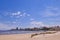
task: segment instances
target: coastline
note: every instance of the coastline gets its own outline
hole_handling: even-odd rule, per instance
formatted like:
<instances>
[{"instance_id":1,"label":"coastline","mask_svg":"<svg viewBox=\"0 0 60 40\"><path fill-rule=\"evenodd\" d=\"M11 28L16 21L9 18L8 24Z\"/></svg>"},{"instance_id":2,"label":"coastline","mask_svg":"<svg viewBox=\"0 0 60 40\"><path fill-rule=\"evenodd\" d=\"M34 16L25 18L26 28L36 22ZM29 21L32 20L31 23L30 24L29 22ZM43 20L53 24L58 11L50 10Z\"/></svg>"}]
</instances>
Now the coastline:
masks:
<instances>
[{"instance_id":1,"label":"coastline","mask_svg":"<svg viewBox=\"0 0 60 40\"><path fill-rule=\"evenodd\" d=\"M5 35L16 34L28 34L26 33L30 34L28 33L34 33L43 32L45 31L2 31L1 30L0 35Z\"/></svg>"},{"instance_id":2,"label":"coastline","mask_svg":"<svg viewBox=\"0 0 60 40\"><path fill-rule=\"evenodd\" d=\"M0 35L0 40L52 40L50 39L55 40L60 40L60 32L56 32L58 33L50 34L41 35L33 36L35 37L31 38L31 35L35 33L31 33L27 34L29 33L25 34L17 34L5 35Z\"/></svg>"}]
</instances>

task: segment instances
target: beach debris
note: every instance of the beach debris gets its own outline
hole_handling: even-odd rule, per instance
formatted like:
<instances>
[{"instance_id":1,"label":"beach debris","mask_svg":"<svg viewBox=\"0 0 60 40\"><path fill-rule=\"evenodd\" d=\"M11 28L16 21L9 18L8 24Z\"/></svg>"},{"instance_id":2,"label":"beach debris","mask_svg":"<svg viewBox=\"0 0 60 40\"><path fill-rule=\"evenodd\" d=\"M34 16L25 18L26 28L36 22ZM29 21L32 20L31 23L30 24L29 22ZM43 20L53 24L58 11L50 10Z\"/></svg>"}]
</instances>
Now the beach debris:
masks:
<instances>
[{"instance_id":1,"label":"beach debris","mask_svg":"<svg viewBox=\"0 0 60 40\"><path fill-rule=\"evenodd\" d=\"M46 32L36 33L31 35L31 38L35 36L43 34L43 35L46 34L53 34L57 32L55 31L51 32L53 31L48 31Z\"/></svg>"}]
</instances>

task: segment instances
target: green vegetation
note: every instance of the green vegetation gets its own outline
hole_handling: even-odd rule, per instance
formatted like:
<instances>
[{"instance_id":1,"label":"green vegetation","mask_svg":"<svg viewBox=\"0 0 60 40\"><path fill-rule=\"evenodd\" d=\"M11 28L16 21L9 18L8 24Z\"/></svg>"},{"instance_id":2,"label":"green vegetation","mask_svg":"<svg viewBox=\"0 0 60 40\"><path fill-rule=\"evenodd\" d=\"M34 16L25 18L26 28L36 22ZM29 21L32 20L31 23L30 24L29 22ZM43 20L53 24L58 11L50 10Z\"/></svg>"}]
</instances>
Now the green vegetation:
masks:
<instances>
[{"instance_id":1,"label":"green vegetation","mask_svg":"<svg viewBox=\"0 0 60 40\"><path fill-rule=\"evenodd\" d=\"M36 33L31 35L31 38L35 36L43 34L43 35L48 34L53 34L57 32L58 31L48 31L46 32Z\"/></svg>"}]
</instances>

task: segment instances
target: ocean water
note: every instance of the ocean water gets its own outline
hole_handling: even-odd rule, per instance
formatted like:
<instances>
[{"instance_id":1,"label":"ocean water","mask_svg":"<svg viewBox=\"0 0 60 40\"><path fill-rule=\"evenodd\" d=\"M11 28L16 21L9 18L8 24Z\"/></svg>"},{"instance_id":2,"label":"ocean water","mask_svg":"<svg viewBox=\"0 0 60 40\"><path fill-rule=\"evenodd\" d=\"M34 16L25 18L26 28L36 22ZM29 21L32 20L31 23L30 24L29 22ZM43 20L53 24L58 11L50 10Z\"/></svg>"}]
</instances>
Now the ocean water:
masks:
<instances>
[{"instance_id":1,"label":"ocean water","mask_svg":"<svg viewBox=\"0 0 60 40\"><path fill-rule=\"evenodd\" d=\"M0 31L0 35L11 34L21 34L32 33L42 32L44 31Z\"/></svg>"}]
</instances>

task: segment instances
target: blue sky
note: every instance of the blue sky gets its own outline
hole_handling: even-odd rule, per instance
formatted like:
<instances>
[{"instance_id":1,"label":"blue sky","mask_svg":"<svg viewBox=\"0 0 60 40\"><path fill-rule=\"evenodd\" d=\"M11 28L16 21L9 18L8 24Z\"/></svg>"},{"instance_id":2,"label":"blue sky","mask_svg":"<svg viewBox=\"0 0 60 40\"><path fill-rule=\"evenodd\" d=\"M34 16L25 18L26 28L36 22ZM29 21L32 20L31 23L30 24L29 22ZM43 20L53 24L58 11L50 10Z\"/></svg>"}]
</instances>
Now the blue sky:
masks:
<instances>
[{"instance_id":1,"label":"blue sky","mask_svg":"<svg viewBox=\"0 0 60 40\"><path fill-rule=\"evenodd\" d=\"M21 28L32 27L38 27L47 26L60 25L60 0L0 0L0 30L4 30L18 27L20 28L21 26Z\"/></svg>"}]
</instances>

